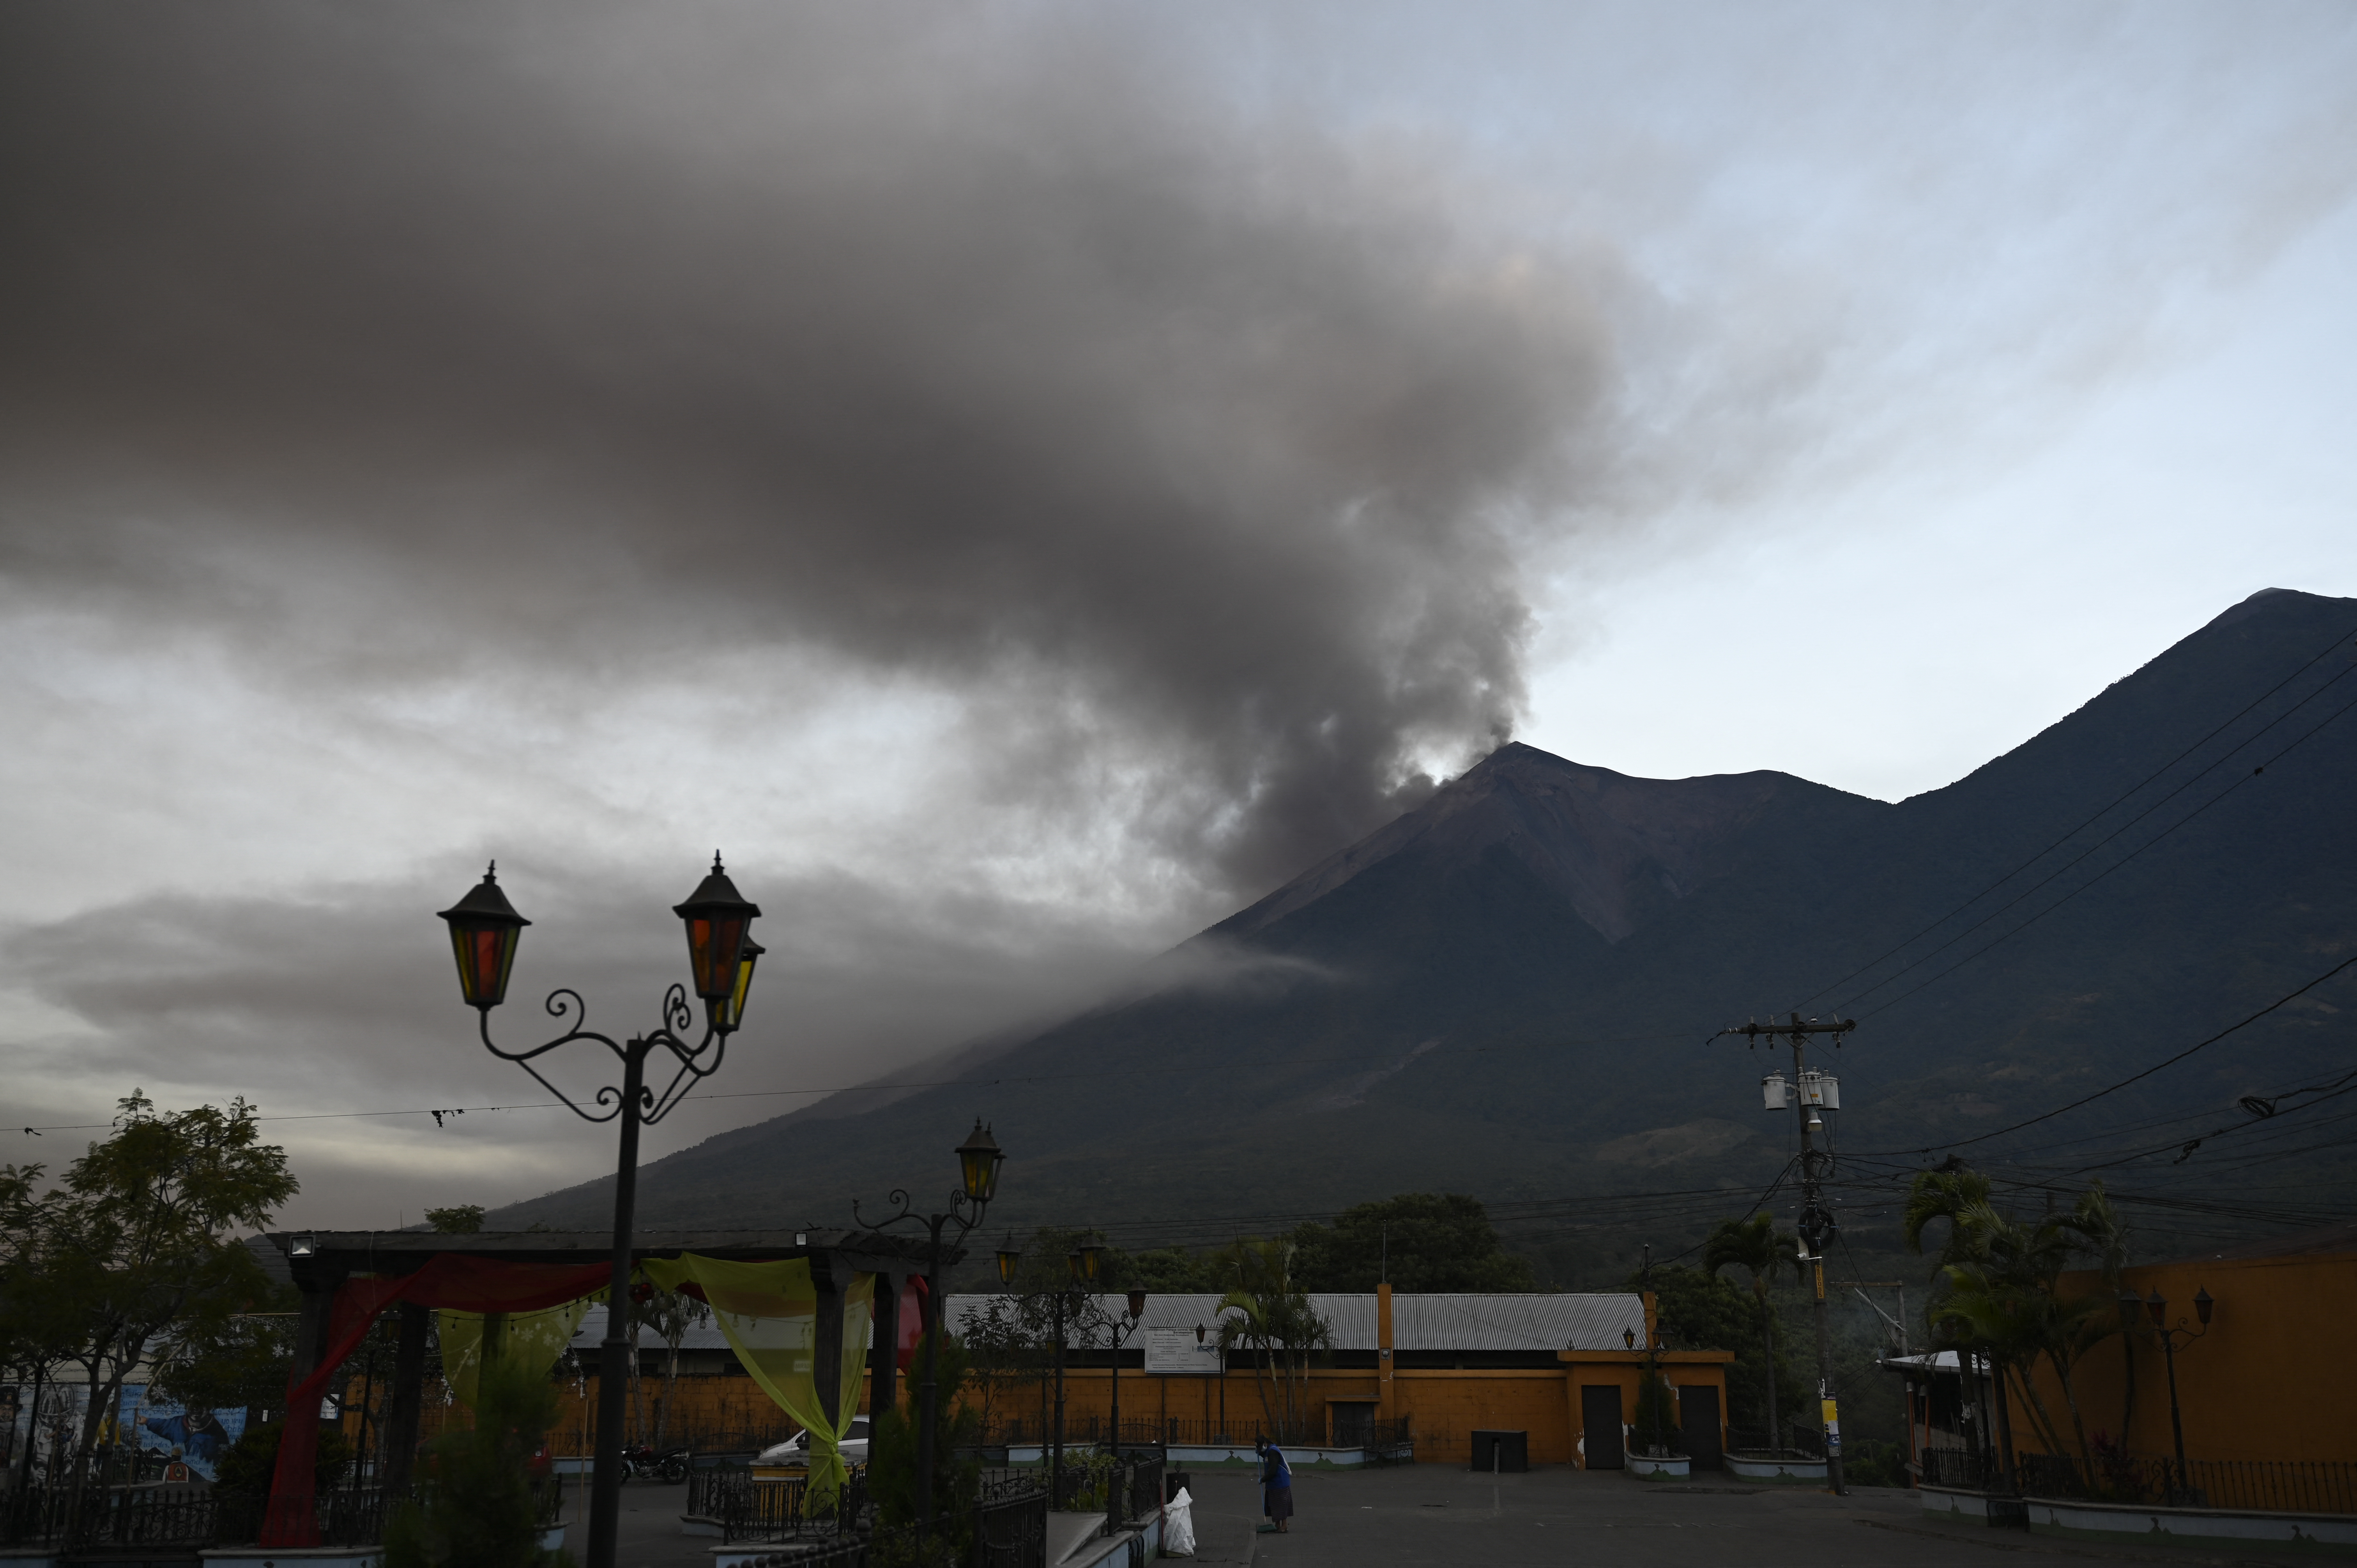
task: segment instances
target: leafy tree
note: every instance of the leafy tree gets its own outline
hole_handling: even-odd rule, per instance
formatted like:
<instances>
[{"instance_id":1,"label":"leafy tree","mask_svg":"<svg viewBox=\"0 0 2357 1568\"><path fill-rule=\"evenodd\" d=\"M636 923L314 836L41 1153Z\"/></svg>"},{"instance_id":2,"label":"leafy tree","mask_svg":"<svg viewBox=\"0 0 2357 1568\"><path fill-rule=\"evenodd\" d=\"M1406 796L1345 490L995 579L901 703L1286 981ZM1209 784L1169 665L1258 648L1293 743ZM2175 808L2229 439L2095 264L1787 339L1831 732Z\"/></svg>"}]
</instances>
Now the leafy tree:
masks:
<instances>
[{"instance_id":1,"label":"leafy tree","mask_svg":"<svg viewBox=\"0 0 2357 1568\"><path fill-rule=\"evenodd\" d=\"M248 1425L242 1434L222 1453L215 1466L215 1491L244 1498L251 1503L254 1521L259 1523L260 1507L270 1492L285 1423L282 1422ZM324 1423L319 1429L314 1464L315 1486L321 1494L331 1490L341 1482L353 1458L353 1449L339 1426Z\"/></svg>"},{"instance_id":2,"label":"leafy tree","mask_svg":"<svg viewBox=\"0 0 2357 1568\"><path fill-rule=\"evenodd\" d=\"M1683 1430L1676 1392L1665 1376L1657 1371L1640 1375L1634 1422L1640 1453L1663 1456L1675 1451Z\"/></svg>"},{"instance_id":3,"label":"leafy tree","mask_svg":"<svg viewBox=\"0 0 2357 1568\"><path fill-rule=\"evenodd\" d=\"M1144 1251L1120 1254L1115 1261L1114 1290L1142 1289L1156 1294L1210 1294L1217 1290L1217 1275L1211 1264L1182 1248L1174 1246Z\"/></svg>"},{"instance_id":4,"label":"leafy tree","mask_svg":"<svg viewBox=\"0 0 2357 1568\"><path fill-rule=\"evenodd\" d=\"M971 1385L986 1429L1001 1397L1027 1386L1043 1387L1052 1375L1060 1295L1066 1343L1073 1348L1101 1341L1114 1319L1093 1294L1072 1301L1066 1256L1071 1248L1055 1243L1082 1239L1084 1232L1041 1230L1025 1257L1012 1289L988 1296L979 1307L966 1307L957 1326L971 1362Z\"/></svg>"},{"instance_id":5,"label":"leafy tree","mask_svg":"<svg viewBox=\"0 0 2357 1568\"><path fill-rule=\"evenodd\" d=\"M1415 1292L1532 1292L1537 1287L1529 1262L1505 1250L1480 1201L1453 1194L1406 1194L1352 1207L1338 1216L1331 1229L1313 1222L1298 1227L1290 1237L1296 1251L1293 1272L1304 1289L1319 1292L1372 1292L1385 1276L1396 1290Z\"/></svg>"},{"instance_id":6,"label":"leafy tree","mask_svg":"<svg viewBox=\"0 0 2357 1568\"><path fill-rule=\"evenodd\" d=\"M480 1232L486 1211L481 1205L461 1205L447 1208L429 1208L424 1210L424 1217L436 1233L472 1234Z\"/></svg>"},{"instance_id":7,"label":"leafy tree","mask_svg":"<svg viewBox=\"0 0 2357 1568\"><path fill-rule=\"evenodd\" d=\"M1631 1290L1652 1289L1656 1293L1658 1330L1674 1348L1729 1350L1738 1359L1727 1369L1728 1420L1735 1426L1772 1430L1771 1410L1803 1408L1804 1390L1780 1342L1772 1343L1760 1328L1760 1315L1765 1304L1723 1277L1684 1265L1662 1265L1652 1268L1650 1285L1632 1274L1626 1285Z\"/></svg>"},{"instance_id":8,"label":"leafy tree","mask_svg":"<svg viewBox=\"0 0 2357 1568\"><path fill-rule=\"evenodd\" d=\"M1747 1220L1722 1219L1705 1242L1704 1271L1714 1277L1725 1267L1742 1267L1749 1275L1756 1305L1762 1353L1759 1363L1765 1396L1765 1423L1771 1449L1782 1445L1778 1383L1785 1374L1777 1340L1775 1316L1770 1304L1770 1289L1779 1270L1788 1269L1798 1277L1802 1273L1795 1238L1775 1229L1772 1216L1762 1212Z\"/></svg>"},{"instance_id":9,"label":"leafy tree","mask_svg":"<svg viewBox=\"0 0 2357 1568\"><path fill-rule=\"evenodd\" d=\"M447 1430L427 1445L421 1457L422 1502L404 1504L388 1523L385 1537L385 1568L553 1568L571 1563L567 1554L540 1549L539 1505L531 1467L558 1414L558 1391L544 1371L523 1363L493 1359L479 1369L473 1425Z\"/></svg>"},{"instance_id":10,"label":"leafy tree","mask_svg":"<svg viewBox=\"0 0 2357 1568\"><path fill-rule=\"evenodd\" d=\"M971 1547L974 1513L980 1496L980 1470L974 1452L984 1431L985 1413L967 1399L970 1365L966 1348L955 1335L940 1339L936 1376L939 1418L933 1456L932 1495L936 1520L931 1555L945 1563L963 1563ZM876 1413L870 1425L869 1490L883 1525L902 1528L917 1521L918 1423L920 1417L912 1399L906 1413L896 1406ZM920 1366L929 1346L920 1339L915 1365Z\"/></svg>"},{"instance_id":11,"label":"leafy tree","mask_svg":"<svg viewBox=\"0 0 2357 1568\"><path fill-rule=\"evenodd\" d=\"M256 1308L265 1315L210 1318L176 1334L168 1351L155 1362L150 1387L163 1398L185 1406L221 1410L275 1410L285 1397L292 1364L297 1294L291 1286L280 1286Z\"/></svg>"},{"instance_id":12,"label":"leafy tree","mask_svg":"<svg viewBox=\"0 0 2357 1568\"><path fill-rule=\"evenodd\" d=\"M1275 1426L1275 1397L1281 1383L1287 1436L1298 1428L1297 1405L1306 1390L1308 1354L1317 1348L1332 1347L1331 1325L1315 1312L1308 1294L1292 1273L1294 1248L1288 1240L1238 1240L1222 1251L1217 1260L1229 1286L1220 1301L1219 1341L1223 1357L1241 1344L1256 1358L1264 1380L1258 1380L1265 1416Z\"/></svg>"},{"instance_id":13,"label":"leafy tree","mask_svg":"<svg viewBox=\"0 0 2357 1568\"><path fill-rule=\"evenodd\" d=\"M634 1319L652 1328L664 1342L668 1349L664 1397L656 1420L653 1444L659 1449L662 1447L669 1414L675 1399L680 1351L688 1330L697 1324L711 1321L711 1309L705 1303L691 1295L658 1287L642 1302L633 1301Z\"/></svg>"},{"instance_id":14,"label":"leafy tree","mask_svg":"<svg viewBox=\"0 0 2357 1568\"><path fill-rule=\"evenodd\" d=\"M1988 1358L1996 1373L1998 1426L2004 1461L2012 1465L2009 1385L2018 1385L2038 1435L2053 1454L2067 1452L2057 1423L2029 1374L2040 1359L2051 1368L2064 1396L2077 1450L2083 1458L2093 1459L2072 1380L2073 1369L2088 1349L2118 1329L2113 1296L2127 1250L2127 1231L2099 1180L2067 1210L2048 1213L2033 1223L2019 1221L1995 1205L1986 1176L1962 1167L1919 1173L1910 1189L1903 1227L1908 1247L1920 1253L1928 1227L1945 1220L1948 1236L1938 1255L1927 1322L1939 1344ZM2082 1257L2096 1263L2110 1289L2067 1298L2059 1292L2060 1274Z\"/></svg>"},{"instance_id":15,"label":"leafy tree","mask_svg":"<svg viewBox=\"0 0 2357 1568\"><path fill-rule=\"evenodd\" d=\"M167 1335L197 1344L221 1333L229 1316L268 1300L268 1281L235 1231L264 1228L273 1211L298 1191L281 1148L260 1143L254 1109L241 1098L229 1107L159 1113L143 1092L121 1100L113 1133L68 1166L62 1186L43 1188L44 1166L0 1167L0 1319L12 1338L38 1339L46 1352L81 1368L91 1393L79 1442L83 1455L93 1453L102 1423L119 1405L124 1380ZM77 1492L88 1466L75 1467Z\"/></svg>"}]
</instances>

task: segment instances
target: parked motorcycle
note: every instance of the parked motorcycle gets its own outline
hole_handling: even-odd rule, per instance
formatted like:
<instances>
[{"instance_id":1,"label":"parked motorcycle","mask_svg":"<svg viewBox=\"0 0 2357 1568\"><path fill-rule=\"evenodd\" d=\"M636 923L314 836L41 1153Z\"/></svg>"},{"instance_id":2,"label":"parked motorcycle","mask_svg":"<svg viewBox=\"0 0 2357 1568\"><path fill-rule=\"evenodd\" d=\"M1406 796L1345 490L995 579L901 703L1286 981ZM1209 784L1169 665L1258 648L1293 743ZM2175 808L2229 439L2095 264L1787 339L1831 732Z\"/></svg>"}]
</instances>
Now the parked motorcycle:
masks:
<instances>
[{"instance_id":1,"label":"parked motorcycle","mask_svg":"<svg viewBox=\"0 0 2357 1568\"><path fill-rule=\"evenodd\" d=\"M646 1478L667 1484L683 1484L687 1479L692 1460L692 1450L684 1445L659 1453L650 1444L625 1445L621 1453L621 1479L626 1483L633 1478Z\"/></svg>"}]
</instances>

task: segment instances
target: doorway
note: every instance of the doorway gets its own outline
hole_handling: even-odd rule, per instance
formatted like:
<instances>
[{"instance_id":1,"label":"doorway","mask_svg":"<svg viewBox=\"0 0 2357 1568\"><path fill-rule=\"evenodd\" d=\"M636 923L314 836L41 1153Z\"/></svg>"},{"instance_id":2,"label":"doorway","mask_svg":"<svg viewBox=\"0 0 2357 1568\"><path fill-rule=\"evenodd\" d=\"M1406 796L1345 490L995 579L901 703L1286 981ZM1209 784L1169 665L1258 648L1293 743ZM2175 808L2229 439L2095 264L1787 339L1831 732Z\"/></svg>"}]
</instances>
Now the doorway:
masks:
<instances>
[{"instance_id":1,"label":"doorway","mask_svg":"<svg viewBox=\"0 0 2357 1568\"><path fill-rule=\"evenodd\" d=\"M1585 1467L1591 1470L1625 1468L1622 1412L1622 1390L1616 1385L1581 1385L1581 1412L1584 1430Z\"/></svg>"},{"instance_id":2,"label":"doorway","mask_svg":"<svg viewBox=\"0 0 2357 1568\"><path fill-rule=\"evenodd\" d=\"M1719 1390L1710 1386L1683 1386L1678 1389L1680 1419L1684 1445L1693 1471L1723 1469L1722 1457Z\"/></svg>"},{"instance_id":3,"label":"doorway","mask_svg":"<svg viewBox=\"0 0 2357 1568\"><path fill-rule=\"evenodd\" d=\"M1373 1444L1374 1421L1377 1406L1374 1402L1355 1402L1336 1401L1329 1402L1332 1445L1342 1448L1364 1448Z\"/></svg>"}]
</instances>

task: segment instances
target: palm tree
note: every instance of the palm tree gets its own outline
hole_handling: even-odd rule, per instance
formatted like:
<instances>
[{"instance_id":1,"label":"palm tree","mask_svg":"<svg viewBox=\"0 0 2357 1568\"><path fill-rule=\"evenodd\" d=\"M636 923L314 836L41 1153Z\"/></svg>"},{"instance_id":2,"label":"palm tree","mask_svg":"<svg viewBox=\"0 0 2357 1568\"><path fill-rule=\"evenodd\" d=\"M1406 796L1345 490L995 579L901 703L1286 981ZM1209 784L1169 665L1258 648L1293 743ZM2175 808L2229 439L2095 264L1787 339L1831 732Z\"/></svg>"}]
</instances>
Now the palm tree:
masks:
<instances>
[{"instance_id":1,"label":"palm tree","mask_svg":"<svg viewBox=\"0 0 2357 1568\"><path fill-rule=\"evenodd\" d=\"M1747 1270L1761 1317L1766 1390L1766 1407L1770 1450L1782 1446L1777 1403L1774 1318L1769 1301L1769 1289L1778 1271L1789 1267L1797 1276L1801 1272L1795 1238L1774 1229L1773 1216L1762 1212L1748 1221L1730 1219L1721 1221L1706 1240L1704 1257L1705 1272L1715 1276L1723 1267L1734 1266Z\"/></svg>"},{"instance_id":2,"label":"palm tree","mask_svg":"<svg viewBox=\"0 0 2357 1568\"><path fill-rule=\"evenodd\" d=\"M1294 1246L1282 1239L1265 1241L1238 1240L1221 1254L1216 1263L1230 1286L1220 1302L1220 1342L1223 1355L1240 1342L1257 1353L1265 1382L1259 1386L1265 1418L1290 1440L1297 1424L1295 1409L1296 1382L1306 1380L1308 1355L1314 1348L1331 1346L1331 1326L1316 1313L1308 1294L1299 1289L1289 1273ZM1286 1419L1280 1427L1273 1404L1278 1366L1284 1367Z\"/></svg>"},{"instance_id":3,"label":"palm tree","mask_svg":"<svg viewBox=\"0 0 2357 1568\"><path fill-rule=\"evenodd\" d=\"M1936 1337L1954 1348L1988 1358L1994 1372L2001 1457L2009 1471L2012 1465L2008 1385L2018 1380L2039 1435L2051 1452L2064 1453L2058 1425L2029 1374L2040 1358L2051 1367L2064 1396L2080 1457L2091 1455L2072 1373L2087 1350L2116 1329L2111 1299L2126 1256L2127 1231L2099 1181L2066 1212L2046 1214L2034 1226L2018 1222L1995 1207L1986 1176L1962 1168L1921 1173L1910 1192L1904 1232L1910 1250L1921 1251L1923 1233L1935 1219L1948 1221L1948 1234L1934 1271L1936 1294L1926 1315ZM2110 1290L2064 1299L2059 1289L2060 1274L2079 1256L2094 1260Z\"/></svg>"}]
</instances>

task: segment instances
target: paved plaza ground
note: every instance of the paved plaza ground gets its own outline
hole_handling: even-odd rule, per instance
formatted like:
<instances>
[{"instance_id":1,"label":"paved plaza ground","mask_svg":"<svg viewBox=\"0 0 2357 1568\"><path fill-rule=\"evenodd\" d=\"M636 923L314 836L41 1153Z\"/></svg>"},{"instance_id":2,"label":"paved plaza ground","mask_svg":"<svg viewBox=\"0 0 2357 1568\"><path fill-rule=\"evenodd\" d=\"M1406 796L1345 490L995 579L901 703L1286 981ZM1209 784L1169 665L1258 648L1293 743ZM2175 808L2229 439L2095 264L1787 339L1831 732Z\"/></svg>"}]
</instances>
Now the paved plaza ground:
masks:
<instances>
[{"instance_id":1,"label":"paved plaza ground","mask_svg":"<svg viewBox=\"0 0 2357 1568\"><path fill-rule=\"evenodd\" d=\"M1230 1568L1415 1568L1446 1563L1505 1568L1561 1564L1613 1568L2083 1568L2101 1563L2165 1563L2189 1568L2309 1568L2351 1558L2272 1547L2233 1548L2065 1541L1971 1525L1928 1522L1911 1492L1867 1488L1843 1498L1814 1489L1757 1487L1715 1477L1666 1485L1555 1467L1496 1478L1433 1464L1383 1470L1298 1473L1294 1530L1284 1536L1257 1534L1259 1494L1249 1471L1198 1471L1192 1477L1200 1563ZM708 1568L714 1541L680 1532L686 1487L632 1485L624 1491L618 1568ZM566 1542L578 1558L585 1543L576 1530Z\"/></svg>"},{"instance_id":2,"label":"paved plaza ground","mask_svg":"<svg viewBox=\"0 0 2357 1568\"><path fill-rule=\"evenodd\" d=\"M1621 1475L1555 1467L1496 1478L1441 1466L1419 1465L1384 1470L1297 1474L1297 1514L1288 1535L1251 1534L1258 1495L1250 1475L1200 1474L1193 1488L1213 1560L1266 1568L1372 1568L1377 1565L1470 1564L1485 1568L1563 1563L1617 1568L2042 1568L2131 1562L2248 1567L2351 1560L2269 1548L2188 1547L2072 1541L1925 1520L1914 1493L1863 1488L1844 1498L1815 1489L1756 1487L1712 1477L1687 1483L1647 1483ZM1235 1541L1250 1541L1254 1555L1237 1555Z\"/></svg>"}]
</instances>

